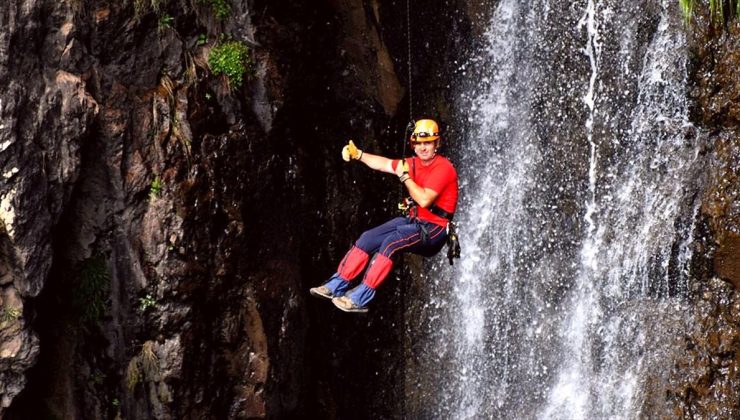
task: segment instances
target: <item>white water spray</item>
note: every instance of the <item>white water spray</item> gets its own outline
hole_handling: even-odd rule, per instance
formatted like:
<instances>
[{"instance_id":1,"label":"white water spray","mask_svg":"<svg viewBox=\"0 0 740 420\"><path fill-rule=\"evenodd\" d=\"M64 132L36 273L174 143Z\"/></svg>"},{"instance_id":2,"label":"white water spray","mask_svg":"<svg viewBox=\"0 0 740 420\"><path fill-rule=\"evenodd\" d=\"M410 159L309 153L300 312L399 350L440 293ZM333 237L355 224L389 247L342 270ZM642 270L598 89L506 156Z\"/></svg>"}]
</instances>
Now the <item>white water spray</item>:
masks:
<instances>
[{"instance_id":1,"label":"white water spray","mask_svg":"<svg viewBox=\"0 0 740 420\"><path fill-rule=\"evenodd\" d=\"M584 52L588 58L591 70L587 92L584 99L589 111L585 127L590 148L589 171L588 175L589 183L589 200L586 206L585 219L588 227L587 236L587 245L583 247L584 264L594 271L597 267L597 260L594 255L598 252L598 244L594 242L593 235L596 229L596 224L593 219L597 208L596 195L598 163L598 146L594 140L593 127L594 123L596 103L595 96L596 92L595 87L598 76L598 70L601 47L596 18L596 8L594 0L589 0L584 15L578 23L578 30L582 30L585 25L588 39Z\"/></svg>"},{"instance_id":2,"label":"white water spray","mask_svg":"<svg viewBox=\"0 0 740 420\"><path fill-rule=\"evenodd\" d=\"M688 121L685 41L682 36L681 18L670 0L644 12L637 4L585 1L582 8L551 8L548 2L536 1L524 8L517 1L499 2L486 35L486 48L466 66L482 69L475 80L464 80L458 108L465 111L461 125L466 125L460 169L462 202L458 211L463 257L453 270L437 268L435 286L439 299L427 345L435 349L426 366L445 367L444 381L435 383L433 416L444 418L532 418L555 419L633 418L651 414L641 412L649 396L644 388L661 376L676 344L669 330L691 322L684 313L696 211L694 184L701 172L696 130ZM532 10L545 10L545 15L533 16ZM640 31L651 30L650 36L639 37Z\"/></svg>"}]
</instances>

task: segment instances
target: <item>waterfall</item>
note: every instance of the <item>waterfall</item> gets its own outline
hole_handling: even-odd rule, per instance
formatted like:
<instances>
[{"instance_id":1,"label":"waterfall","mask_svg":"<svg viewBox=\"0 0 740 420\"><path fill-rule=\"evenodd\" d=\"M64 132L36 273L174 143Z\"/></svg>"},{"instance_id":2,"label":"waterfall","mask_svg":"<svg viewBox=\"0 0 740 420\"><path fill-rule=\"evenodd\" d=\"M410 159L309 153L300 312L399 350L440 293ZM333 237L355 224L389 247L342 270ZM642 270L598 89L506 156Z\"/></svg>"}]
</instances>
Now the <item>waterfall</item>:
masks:
<instances>
[{"instance_id":1,"label":"waterfall","mask_svg":"<svg viewBox=\"0 0 740 420\"><path fill-rule=\"evenodd\" d=\"M691 249L703 163L698 144L701 135L688 120L686 49L678 3L670 0L648 2L582 1L569 4L504 0L497 2L479 52L461 67L458 123L464 130L459 160L461 195L458 217L463 256L454 268L436 264L428 275L433 287L421 345L432 349L420 355L412 386L428 389L423 396L435 405L420 415L442 418L531 418L554 419L637 418L668 408L659 391L683 328L691 323L686 306L691 283Z\"/></svg>"}]
</instances>

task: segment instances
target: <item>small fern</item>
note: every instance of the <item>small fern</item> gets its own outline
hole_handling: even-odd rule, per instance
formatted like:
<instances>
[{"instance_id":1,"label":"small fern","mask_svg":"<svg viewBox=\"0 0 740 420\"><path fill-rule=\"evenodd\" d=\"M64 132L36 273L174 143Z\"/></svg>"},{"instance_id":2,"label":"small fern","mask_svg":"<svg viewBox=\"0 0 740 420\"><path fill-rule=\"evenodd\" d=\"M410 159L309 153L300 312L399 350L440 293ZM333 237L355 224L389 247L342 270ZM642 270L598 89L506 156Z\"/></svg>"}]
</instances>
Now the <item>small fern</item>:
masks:
<instances>
[{"instance_id":1,"label":"small fern","mask_svg":"<svg viewBox=\"0 0 740 420\"><path fill-rule=\"evenodd\" d=\"M209 55L208 62L213 74L217 76L222 74L226 76L232 86L238 88L243 84L244 78L244 74L251 70L253 64L251 56L247 47L242 41L233 40L224 43L213 48Z\"/></svg>"},{"instance_id":2,"label":"small fern","mask_svg":"<svg viewBox=\"0 0 740 420\"><path fill-rule=\"evenodd\" d=\"M144 312L148 309L156 306L157 301L156 300L151 294L147 294L146 296L139 298L139 308L140 312Z\"/></svg>"},{"instance_id":3,"label":"small fern","mask_svg":"<svg viewBox=\"0 0 740 420\"><path fill-rule=\"evenodd\" d=\"M163 188L163 183L159 176L156 176L152 181L150 187L149 196L150 200L161 196Z\"/></svg>"},{"instance_id":4,"label":"small fern","mask_svg":"<svg viewBox=\"0 0 740 420\"><path fill-rule=\"evenodd\" d=\"M158 24L158 31L160 32L164 31L164 30L172 27L172 23L174 22L174 17L166 13L159 17Z\"/></svg>"}]
</instances>

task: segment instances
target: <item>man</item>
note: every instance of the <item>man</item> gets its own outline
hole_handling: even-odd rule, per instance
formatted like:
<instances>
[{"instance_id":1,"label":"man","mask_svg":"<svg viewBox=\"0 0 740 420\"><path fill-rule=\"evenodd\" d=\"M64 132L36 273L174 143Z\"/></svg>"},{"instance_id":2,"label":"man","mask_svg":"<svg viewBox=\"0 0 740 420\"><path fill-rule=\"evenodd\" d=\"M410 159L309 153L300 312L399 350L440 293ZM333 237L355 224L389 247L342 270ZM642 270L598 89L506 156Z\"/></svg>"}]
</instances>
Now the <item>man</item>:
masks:
<instances>
[{"instance_id":1,"label":"man","mask_svg":"<svg viewBox=\"0 0 740 420\"><path fill-rule=\"evenodd\" d=\"M437 123L429 118L416 121L410 141L416 157L394 160L385 157L364 152L356 147L351 139L341 152L345 161L358 160L374 170L397 175L400 181L406 188L414 204L406 217L398 217L364 232L340 262L336 273L324 285L310 289L310 293L317 297L331 299L335 306L346 312L367 312L367 305L374 298L376 290L383 282L392 269L394 256L402 253L410 252L426 256L435 255L447 241L447 226L455 213L458 196L458 183L456 171L450 161L437 153L441 140ZM361 274L364 269L365 273L360 285L350 290L351 282Z\"/></svg>"}]
</instances>

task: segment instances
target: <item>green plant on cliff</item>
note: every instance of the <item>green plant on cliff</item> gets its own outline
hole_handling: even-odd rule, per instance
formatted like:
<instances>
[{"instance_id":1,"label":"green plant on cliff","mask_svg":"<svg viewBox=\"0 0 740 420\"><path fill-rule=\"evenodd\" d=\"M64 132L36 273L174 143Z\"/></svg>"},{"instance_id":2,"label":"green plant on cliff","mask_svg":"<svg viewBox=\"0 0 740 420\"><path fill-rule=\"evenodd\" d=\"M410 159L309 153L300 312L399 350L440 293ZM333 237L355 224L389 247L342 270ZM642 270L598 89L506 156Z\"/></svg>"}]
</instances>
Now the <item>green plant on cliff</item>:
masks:
<instances>
[{"instance_id":1,"label":"green plant on cliff","mask_svg":"<svg viewBox=\"0 0 740 420\"><path fill-rule=\"evenodd\" d=\"M713 22L722 22L734 12L735 17L740 18L740 0L708 0L708 7L711 18ZM694 14L696 9L697 0L678 0L686 21L690 21ZM728 6L730 9L726 11L724 6Z\"/></svg>"},{"instance_id":2,"label":"green plant on cliff","mask_svg":"<svg viewBox=\"0 0 740 420\"><path fill-rule=\"evenodd\" d=\"M113 399L112 403L113 411L116 413L113 420L117 420L122 419L120 405L120 401L116 398L117 399Z\"/></svg>"},{"instance_id":3,"label":"green plant on cliff","mask_svg":"<svg viewBox=\"0 0 740 420\"><path fill-rule=\"evenodd\" d=\"M12 322L16 320L21 317L21 312L18 308L14 308L8 307L4 305L0 311L0 325L4 325Z\"/></svg>"},{"instance_id":4,"label":"green plant on cliff","mask_svg":"<svg viewBox=\"0 0 740 420\"><path fill-rule=\"evenodd\" d=\"M214 15L219 19L224 19L229 16L231 11L231 7L228 0L198 0L198 3L205 4L209 5Z\"/></svg>"},{"instance_id":5,"label":"green plant on cliff","mask_svg":"<svg viewBox=\"0 0 740 420\"><path fill-rule=\"evenodd\" d=\"M163 183L159 176L156 176L152 181L150 186L149 197L151 199L161 196L163 188Z\"/></svg>"},{"instance_id":6,"label":"green plant on cliff","mask_svg":"<svg viewBox=\"0 0 740 420\"><path fill-rule=\"evenodd\" d=\"M156 300L151 294L147 294L146 296L139 298L139 308L140 312L144 312L148 309L153 307L156 306L157 301Z\"/></svg>"},{"instance_id":7,"label":"green plant on cliff","mask_svg":"<svg viewBox=\"0 0 740 420\"><path fill-rule=\"evenodd\" d=\"M107 309L107 300L110 282L110 277L105 256L98 254L89 258L81 263L78 273L77 284L73 292L74 293L73 302L81 322L85 324L95 324L100 322Z\"/></svg>"},{"instance_id":8,"label":"green plant on cliff","mask_svg":"<svg viewBox=\"0 0 740 420\"><path fill-rule=\"evenodd\" d=\"M161 32L171 27L174 20L174 17L166 13L159 17L158 24L158 31Z\"/></svg>"},{"instance_id":9,"label":"green plant on cliff","mask_svg":"<svg viewBox=\"0 0 740 420\"><path fill-rule=\"evenodd\" d=\"M689 22L694 12L694 0L679 0L679 3L685 19Z\"/></svg>"},{"instance_id":10,"label":"green plant on cliff","mask_svg":"<svg viewBox=\"0 0 740 420\"><path fill-rule=\"evenodd\" d=\"M151 11L157 13L161 10L162 6L169 0L134 0L134 9L135 15L137 19L147 13Z\"/></svg>"},{"instance_id":11,"label":"green plant on cliff","mask_svg":"<svg viewBox=\"0 0 740 420\"><path fill-rule=\"evenodd\" d=\"M232 40L214 47L210 52L208 60L209 65L213 74L217 76L222 74L226 76L231 86L238 88L243 84L245 72L251 71L253 63L252 58L247 47L242 41Z\"/></svg>"}]
</instances>

